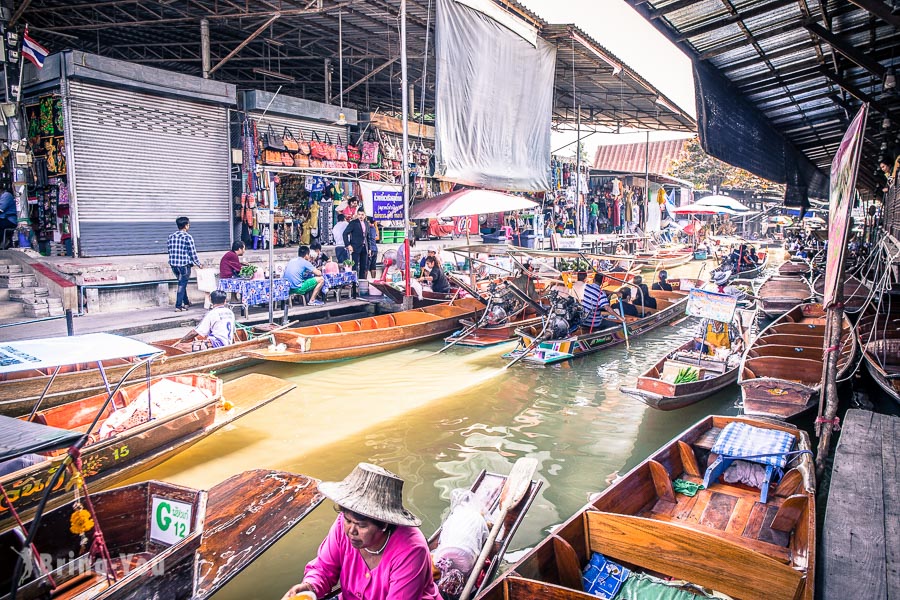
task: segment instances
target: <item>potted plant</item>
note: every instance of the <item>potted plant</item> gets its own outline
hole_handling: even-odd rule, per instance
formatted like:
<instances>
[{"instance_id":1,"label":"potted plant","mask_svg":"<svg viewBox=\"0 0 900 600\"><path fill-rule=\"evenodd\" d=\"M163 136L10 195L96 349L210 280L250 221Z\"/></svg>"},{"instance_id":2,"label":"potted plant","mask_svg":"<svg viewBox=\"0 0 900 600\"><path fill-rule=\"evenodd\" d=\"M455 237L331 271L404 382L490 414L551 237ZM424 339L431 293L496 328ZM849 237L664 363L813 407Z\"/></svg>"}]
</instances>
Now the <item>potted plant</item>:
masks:
<instances>
[{"instance_id":1,"label":"potted plant","mask_svg":"<svg viewBox=\"0 0 900 600\"><path fill-rule=\"evenodd\" d=\"M342 270L343 272L352 271L352 269L355 263L352 259L348 258L348 259L344 260L342 264Z\"/></svg>"}]
</instances>

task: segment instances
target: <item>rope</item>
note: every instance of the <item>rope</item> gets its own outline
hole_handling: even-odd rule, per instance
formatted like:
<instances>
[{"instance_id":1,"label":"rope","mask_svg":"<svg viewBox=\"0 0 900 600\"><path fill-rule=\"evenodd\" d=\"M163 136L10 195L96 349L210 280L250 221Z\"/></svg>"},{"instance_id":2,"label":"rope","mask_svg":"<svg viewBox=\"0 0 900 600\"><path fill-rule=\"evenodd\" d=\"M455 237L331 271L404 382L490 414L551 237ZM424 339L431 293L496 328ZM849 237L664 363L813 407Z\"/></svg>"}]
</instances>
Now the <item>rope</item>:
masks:
<instances>
[{"instance_id":1,"label":"rope","mask_svg":"<svg viewBox=\"0 0 900 600\"><path fill-rule=\"evenodd\" d=\"M822 424L830 424L833 431L841 431L840 418L836 416L832 419L825 418L820 416L815 419L815 422L817 425Z\"/></svg>"},{"instance_id":2,"label":"rope","mask_svg":"<svg viewBox=\"0 0 900 600\"><path fill-rule=\"evenodd\" d=\"M85 507L89 512L94 523L94 532L93 539L90 550L91 556L99 556L106 564L105 574L108 581L116 582L118 579L114 570L111 557L108 550L102 530L84 480L82 474L82 466L80 449L74 446L69 448L68 453L72 459L71 468L77 473L84 496Z\"/></svg>"},{"instance_id":3,"label":"rope","mask_svg":"<svg viewBox=\"0 0 900 600\"><path fill-rule=\"evenodd\" d=\"M27 529L20 516L10 500L1 482L0 484L0 494L1 492L5 502L17 524L24 534L27 534ZM42 573L47 578L53 589L57 588L57 585L50 574L46 569L43 560L31 561L35 562ZM35 544L33 543L29 546L32 556L39 556L38 550Z\"/></svg>"}]
</instances>

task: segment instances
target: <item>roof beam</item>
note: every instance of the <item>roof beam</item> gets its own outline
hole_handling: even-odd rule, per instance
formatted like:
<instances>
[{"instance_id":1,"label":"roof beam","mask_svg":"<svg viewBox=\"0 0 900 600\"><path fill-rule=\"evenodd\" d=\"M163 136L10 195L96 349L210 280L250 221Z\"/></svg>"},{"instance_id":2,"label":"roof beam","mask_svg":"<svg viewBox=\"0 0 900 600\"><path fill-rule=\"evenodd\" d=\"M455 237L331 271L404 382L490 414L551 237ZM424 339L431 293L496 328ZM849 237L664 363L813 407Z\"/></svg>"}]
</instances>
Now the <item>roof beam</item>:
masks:
<instances>
[{"instance_id":1,"label":"roof beam","mask_svg":"<svg viewBox=\"0 0 900 600\"><path fill-rule=\"evenodd\" d=\"M692 37L705 34L738 22L739 21L766 13L790 4L795 4L797 0L773 0L771 1L754 7L738 13L716 19L712 22L708 24L682 33L676 37L677 41L682 42L687 41Z\"/></svg>"},{"instance_id":2,"label":"roof beam","mask_svg":"<svg viewBox=\"0 0 900 600\"><path fill-rule=\"evenodd\" d=\"M376 67L366 75L354 83L347 87L345 87L342 93L337 96L346 95L351 91L357 87L370 79L380 72L396 62L400 58L392 58Z\"/></svg>"},{"instance_id":3,"label":"roof beam","mask_svg":"<svg viewBox=\"0 0 900 600\"><path fill-rule=\"evenodd\" d=\"M885 73L885 68L879 63L853 48L848 46L836 35L828 31L815 22L807 22L803 24L807 30L828 43L833 49L852 62L883 80Z\"/></svg>"},{"instance_id":4,"label":"roof beam","mask_svg":"<svg viewBox=\"0 0 900 600\"><path fill-rule=\"evenodd\" d=\"M220 68L252 41L262 33L274 22L281 17L281 13L277 13L266 21L237 46L224 57L214 66L209 71L210 75Z\"/></svg>"},{"instance_id":5,"label":"roof beam","mask_svg":"<svg viewBox=\"0 0 900 600\"><path fill-rule=\"evenodd\" d=\"M822 67L820 71L824 76L859 100L868 103L879 112L883 115L890 116L890 113L882 103L876 100L839 75L834 73L826 67Z\"/></svg>"},{"instance_id":6,"label":"roof beam","mask_svg":"<svg viewBox=\"0 0 900 600\"><path fill-rule=\"evenodd\" d=\"M881 0L849 0L854 4L874 15L896 28L900 26L900 15L893 14L891 7Z\"/></svg>"}]
</instances>

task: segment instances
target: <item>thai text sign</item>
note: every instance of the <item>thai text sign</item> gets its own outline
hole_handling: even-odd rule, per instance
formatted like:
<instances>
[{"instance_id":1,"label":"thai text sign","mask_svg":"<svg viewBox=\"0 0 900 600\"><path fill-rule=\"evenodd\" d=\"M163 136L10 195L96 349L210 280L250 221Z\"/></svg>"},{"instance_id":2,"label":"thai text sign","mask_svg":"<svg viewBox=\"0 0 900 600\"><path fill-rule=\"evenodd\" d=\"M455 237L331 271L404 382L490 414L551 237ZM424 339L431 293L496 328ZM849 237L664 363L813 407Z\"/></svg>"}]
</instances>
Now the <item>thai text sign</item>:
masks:
<instances>
[{"instance_id":1,"label":"thai text sign","mask_svg":"<svg viewBox=\"0 0 900 600\"><path fill-rule=\"evenodd\" d=\"M690 316L705 318L727 323L731 322L737 305L737 297L726 294L702 290L698 288L690 290L686 309L686 313Z\"/></svg>"},{"instance_id":2,"label":"thai text sign","mask_svg":"<svg viewBox=\"0 0 900 600\"><path fill-rule=\"evenodd\" d=\"M192 504L181 502L159 497L152 497L151 529L151 539L158 542L169 545L175 544L187 536L191 530L191 524Z\"/></svg>"},{"instance_id":3,"label":"thai text sign","mask_svg":"<svg viewBox=\"0 0 900 600\"><path fill-rule=\"evenodd\" d=\"M404 211L403 206L403 195L401 185L364 181L359 183L364 207L367 213L384 225L403 226Z\"/></svg>"}]
</instances>

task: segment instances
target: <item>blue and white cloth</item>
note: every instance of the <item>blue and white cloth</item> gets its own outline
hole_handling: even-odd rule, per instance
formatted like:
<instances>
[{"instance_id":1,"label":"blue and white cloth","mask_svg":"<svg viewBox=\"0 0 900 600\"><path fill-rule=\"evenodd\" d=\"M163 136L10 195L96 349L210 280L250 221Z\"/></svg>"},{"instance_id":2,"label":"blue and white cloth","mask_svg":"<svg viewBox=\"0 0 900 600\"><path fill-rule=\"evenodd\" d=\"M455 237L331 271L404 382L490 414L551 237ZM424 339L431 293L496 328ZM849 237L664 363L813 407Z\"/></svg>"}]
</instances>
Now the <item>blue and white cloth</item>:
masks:
<instances>
[{"instance_id":1,"label":"blue and white cloth","mask_svg":"<svg viewBox=\"0 0 900 600\"><path fill-rule=\"evenodd\" d=\"M358 279L356 274L350 271L346 271L335 274L323 274L324 284L323 282L322 293L323 295L333 288L340 287L347 285L357 283Z\"/></svg>"},{"instance_id":2,"label":"blue and white cloth","mask_svg":"<svg viewBox=\"0 0 900 600\"><path fill-rule=\"evenodd\" d=\"M247 306L268 303L270 294L269 279L250 280L237 278L224 278L219 280L219 290L226 292L233 292L241 294L241 303ZM274 278L274 288L273 301L287 300L289 294L289 283L281 278Z\"/></svg>"},{"instance_id":3,"label":"blue and white cloth","mask_svg":"<svg viewBox=\"0 0 900 600\"><path fill-rule=\"evenodd\" d=\"M787 463L789 453L793 447L796 437L785 431L757 427L741 422L735 421L727 424L719 435L711 451L716 454L729 458L748 460L755 463L774 466L780 469Z\"/></svg>"},{"instance_id":4,"label":"blue and white cloth","mask_svg":"<svg viewBox=\"0 0 900 600\"><path fill-rule=\"evenodd\" d=\"M168 236L167 245L170 266L175 267L180 267L194 265L200 265L200 261L196 251L194 240L190 234L182 230L178 230Z\"/></svg>"}]
</instances>

